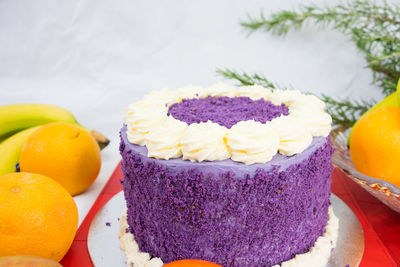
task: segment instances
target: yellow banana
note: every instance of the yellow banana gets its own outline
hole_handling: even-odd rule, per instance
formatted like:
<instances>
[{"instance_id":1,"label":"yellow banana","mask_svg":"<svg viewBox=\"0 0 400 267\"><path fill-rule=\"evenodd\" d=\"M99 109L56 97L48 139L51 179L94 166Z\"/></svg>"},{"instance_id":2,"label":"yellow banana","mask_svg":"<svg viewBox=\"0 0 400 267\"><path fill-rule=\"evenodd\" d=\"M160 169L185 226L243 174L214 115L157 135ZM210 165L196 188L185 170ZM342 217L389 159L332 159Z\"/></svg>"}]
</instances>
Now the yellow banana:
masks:
<instances>
[{"instance_id":1,"label":"yellow banana","mask_svg":"<svg viewBox=\"0 0 400 267\"><path fill-rule=\"evenodd\" d=\"M89 131L98 143L101 149L108 145L109 140L100 133L93 130L86 129L84 126L79 125L72 113L65 109L55 105L39 104L13 104L11 105L6 105L0 106L0 143L5 142L6 138L16 133L21 130L36 126L43 125L52 122L60 121L75 124Z\"/></svg>"},{"instance_id":2,"label":"yellow banana","mask_svg":"<svg viewBox=\"0 0 400 267\"><path fill-rule=\"evenodd\" d=\"M7 137L23 129L29 128L35 126L57 121L62 121L72 123L77 123L75 118L72 113L67 110L57 106L52 105L40 104L15 104L11 105L6 105L0 106L0 139Z\"/></svg>"},{"instance_id":3,"label":"yellow banana","mask_svg":"<svg viewBox=\"0 0 400 267\"><path fill-rule=\"evenodd\" d=\"M0 143L0 153L1 157L0 164L0 175L1 175L17 171L16 170L16 165L19 161L21 151L24 144L28 138L36 129L40 128L40 126L32 127L19 132L6 139Z\"/></svg>"}]
</instances>

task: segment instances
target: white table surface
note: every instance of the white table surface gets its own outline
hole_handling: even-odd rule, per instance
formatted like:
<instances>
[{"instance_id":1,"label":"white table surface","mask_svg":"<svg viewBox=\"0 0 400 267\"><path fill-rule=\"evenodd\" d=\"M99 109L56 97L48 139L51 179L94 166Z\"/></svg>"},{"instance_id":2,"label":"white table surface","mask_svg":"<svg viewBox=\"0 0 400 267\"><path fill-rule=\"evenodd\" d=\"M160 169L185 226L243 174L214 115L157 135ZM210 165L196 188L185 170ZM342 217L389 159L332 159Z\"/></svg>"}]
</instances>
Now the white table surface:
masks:
<instances>
[{"instance_id":1,"label":"white table surface","mask_svg":"<svg viewBox=\"0 0 400 267\"><path fill-rule=\"evenodd\" d=\"M285 37L277 37L260 31L250 35L239 25L239 21L246 18L246 13L258 15L262 7L266 15L273 11L312 2L287 0L276 1L254 0L247 1L233 0L148 1L128 0L123 1L91 0L80 1L24 0L0 0L0 105L16 103L48 103L62 106L73 112L81 124L104 133L111 141L110 145L102 151L102 168L99 176L93 185L84 193L75 197L79 212L80 224L120 160L119 149L119 133L125 108L149 91L166 87L172 89L190 84L210 85L223 79L215 74L215 69L227 67L250 72L262 72L273 81L283 85L290 85L296 89L346 98L378 99L382 97L378 90L371 84L372 78L370 70L365 68L366 62L349 38L339 32L308 24L301 31L289 34ZM315 4L329 2L314 0ZM339 2L331 0L330 5Z\"/></svg>"}]
</instances>

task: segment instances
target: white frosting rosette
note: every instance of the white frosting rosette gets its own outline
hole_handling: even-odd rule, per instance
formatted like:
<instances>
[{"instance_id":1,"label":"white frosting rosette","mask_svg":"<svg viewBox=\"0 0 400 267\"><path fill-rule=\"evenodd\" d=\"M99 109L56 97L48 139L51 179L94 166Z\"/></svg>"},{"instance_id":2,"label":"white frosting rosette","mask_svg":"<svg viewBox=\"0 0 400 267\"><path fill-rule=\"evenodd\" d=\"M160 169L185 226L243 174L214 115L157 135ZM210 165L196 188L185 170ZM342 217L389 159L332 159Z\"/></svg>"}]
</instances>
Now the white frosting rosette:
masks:
<instances>
[{"instance_id":1,"label":"white frosting rosette","mask_svg":"<svg viewBox=\"0 0 400 267\"><path fill-rule=\"evenodd\" d=\"M261 86L259 85L252 85L250 86L242 86L237 89L237 96L243 96L251 98L253 100L257 100L262 99L269 100L272 94L272 90L269 89Z\"/></svg>"},{"instance_id":2,"label":"white frosting rosette","mask_svg":"<svg viewBox=\"0 0 400 267\"><path fill-rule=\"evenodd\" d=\"M148 152L148 156L160 159L164 159L177 158L182 156L181 141L182 137L186 130L188 126L185 122L173 119L170 115L160 123L153 127L148 133L145 138L145 144L147 148Z\"/></svg>"},{"instance_id":3,"label":"white frosting rosette","mask_svg":"<svg viewBox=\"0 0 400 267\"><path fill-rule=\"evenodd\" d=\"M269 127L269 125L252 120L238 122L230 129L227 138L227 144L232 152L232 160L245 163L245 164L262 163L269 161L277 153L280 140L278 133L273 127Z\"/></svg>"},{"instance_id":4,"label":"white frosting rosette","mask_svg":"<svg viewBox=\"0 0 400 267\"><path fill-rule=\"evenodd\" d=\"M210 121L200 123L194 123L189 126L183 136L181 142L183 158L185 160L196 161L200 162L206 160L210 161L221 160L229 158L230 154L225 142L225 138L228 132L228 129Z\"/></svg>"},{"instance_id":5,"label":"white frosting rosette","mask_svg":"<svg viewBox=\"0 0 400 267\"><path fill-rule=\"evenodd\" d=\"M246 164L263 163L270 161L276 153L291 156L302 152L312 143L312 138L320 136L325 137L330 133L332 120L329 114L324 110L326 104L315 96L292 90L269 89L256 85L236 88L222 83L217 83L208 88L193 85L175 90L164 89L150 93L128 107L124 120L127 127L127 136L130 143L147 146L149 157L160 159L168 159L181 157L185 160L196 161L211 161L224 160L230 158L235 161L242 162ZM289 116L282 115L265 124L252 120L239 122L229 129L211 121L199 123L193 123L189 125L168 115L168 109L172 104L181 102L183 99L200 98L225 96L232 97L248 97L254 100L264 99L275 105L285 105L289 110Z\"/></svg>"}]
</instances>

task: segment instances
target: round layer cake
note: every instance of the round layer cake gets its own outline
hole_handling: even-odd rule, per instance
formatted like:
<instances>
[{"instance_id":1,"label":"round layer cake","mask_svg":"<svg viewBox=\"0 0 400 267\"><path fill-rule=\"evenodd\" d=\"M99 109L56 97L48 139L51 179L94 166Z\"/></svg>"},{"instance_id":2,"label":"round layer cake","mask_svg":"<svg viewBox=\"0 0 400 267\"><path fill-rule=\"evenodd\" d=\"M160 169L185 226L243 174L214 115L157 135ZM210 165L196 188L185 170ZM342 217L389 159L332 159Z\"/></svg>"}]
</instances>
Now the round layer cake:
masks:
<instances>
[{"instance_id":1,"label":"round layer cake","mask_svg":"<svg viewBox=\"0 0 400 267\"><path fill-rule=\"evenodd\" d=\"M151 94L129 108L121 134L120 152L122 156L123 188L127 205L127 220L129 228L141 250L161 259L165 263L180 259L195 258L211 261L224 266L270 266L284 262L310 250L316 241L324 232L328 217L332 165L331 164L332 149L329 136L330 122L323 110L323 105L314 98L292 91L271 91L261 87L232 88L225 85L218 85L207 89L192 87L175 91L162 91Z\"/></svg>"}]
</instances>

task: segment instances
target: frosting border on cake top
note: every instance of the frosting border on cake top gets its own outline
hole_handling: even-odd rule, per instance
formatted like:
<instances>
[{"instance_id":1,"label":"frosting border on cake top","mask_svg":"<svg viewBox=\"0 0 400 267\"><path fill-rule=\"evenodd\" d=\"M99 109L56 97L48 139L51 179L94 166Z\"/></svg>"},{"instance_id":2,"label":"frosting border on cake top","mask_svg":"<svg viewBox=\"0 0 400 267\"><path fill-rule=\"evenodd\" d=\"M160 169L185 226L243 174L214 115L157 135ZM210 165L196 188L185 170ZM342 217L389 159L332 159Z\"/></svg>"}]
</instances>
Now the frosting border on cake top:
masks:
<instances>
[{"instance_id":1,"label":"frosting border on cake top","mask_svg":"<svg viewBox=\"0 0 400 267\"><path fill-rule=\"evenodd\" d=\"M329 114L324 111L325 103L313 95L306 94L293 90L268 89L258 85L248 86L243 86L236 88L219 82L208 88L197 86L189 86L176 90L164 89L150 93L128 107L124 120L127 127L127 135L130 143L148 147L148 157L167 160L181 157L185 160L200 162L205 161L216 161L230 159L247 164L262 163L270 161L275 154L279 153L287 156L291 156L302 152L311 144L313 137L321 136L325 137L330 133L332 120ZM190 124L181 121L168 114L168 109L172 104L180 102L184 99L205 98L209 96L214 97L224 96L233 97L248 97L252 100L263 99L275 105L284 104L289 110L289 115L277 117L267 123L261 123L253 120L241 121L237 123L230 129L210 121Z\"/></svg>"}]
</instances>

